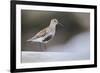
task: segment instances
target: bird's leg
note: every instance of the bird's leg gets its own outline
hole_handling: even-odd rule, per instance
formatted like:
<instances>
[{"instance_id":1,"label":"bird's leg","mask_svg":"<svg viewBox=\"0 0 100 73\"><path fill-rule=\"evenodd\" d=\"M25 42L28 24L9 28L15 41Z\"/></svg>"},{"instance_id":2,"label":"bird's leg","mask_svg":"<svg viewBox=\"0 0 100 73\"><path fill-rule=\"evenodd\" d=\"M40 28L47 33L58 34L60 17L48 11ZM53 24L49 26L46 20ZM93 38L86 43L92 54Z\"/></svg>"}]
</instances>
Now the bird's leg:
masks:
<instances>
[{"instance_id":1,"label":"bird's leg","mask_svg":"<svg viewBox=\"0 0 100 73\"><path fill-rule=\"evenodd\" d=\"M47 49L46 44L43 44L43 47L44 51Z\"/></svg>"},{"instance_id":2,"label":"bird's leg","mask_svg":"<svg viewBox=\"0 0 100 73\"><path fill-rule=\"evenodd\" d=\"M40 43L40 47L42 50L43 52L44 50L44 49L42 45L44 44Z\"/></svg>"},{"instance_id":3,"label":"bird's leg","mask_svg":"<svg viewBox=\"0 0 100 73\"><path fill-rule=\"evenodd\" d=\"M42 43L41 42L42 51L44 51L44 48Z\"/></svg>"},{"instance_id":4,"label":"bird's leg","mask_svg":"<svg viewBox=\"0 0 100 73\"><path fill-rule=\"evenodd\" d=\"M41 43L39 43L40 45L40 50L41 48Z\"/></svg>"},{"instance_id":5,"label":"bird's leg","mask_svg":"<svg viewBox=\"0 0 100 73\"><path fill-rule=\"evenodd\" d=\"M47 44L45 44L45 49L47 49Z\"/></svg>"}]
</instances>

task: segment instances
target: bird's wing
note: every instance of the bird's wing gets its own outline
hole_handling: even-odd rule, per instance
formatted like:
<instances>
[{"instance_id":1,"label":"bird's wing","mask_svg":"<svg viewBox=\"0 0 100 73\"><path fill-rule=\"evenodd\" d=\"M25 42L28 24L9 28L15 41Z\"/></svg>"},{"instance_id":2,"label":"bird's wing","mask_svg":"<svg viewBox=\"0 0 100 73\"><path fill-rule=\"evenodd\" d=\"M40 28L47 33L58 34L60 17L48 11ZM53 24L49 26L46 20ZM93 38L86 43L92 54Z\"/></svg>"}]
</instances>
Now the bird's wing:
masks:
<instances>
[{"instance_id":1,"label":"bird's wing","mask_svg":"<svg viewBox=\"0 0 100 73\"><path fill-rule=\"evenodd\" d=\"M39 32L33 37L34 39L39 38L45 36L47 32L47 28L44 29Z\"/></svg>"},{"instance_id":2,"label":"bird's wing","mask_svg":"<svg viewBox=\"0 0 100 73\"><path fill-rule=\"evenodd\" d=\"M53 36L52 35L48 35L43 41L44 42L51 40Z\"/></svg>"}]
</instances>

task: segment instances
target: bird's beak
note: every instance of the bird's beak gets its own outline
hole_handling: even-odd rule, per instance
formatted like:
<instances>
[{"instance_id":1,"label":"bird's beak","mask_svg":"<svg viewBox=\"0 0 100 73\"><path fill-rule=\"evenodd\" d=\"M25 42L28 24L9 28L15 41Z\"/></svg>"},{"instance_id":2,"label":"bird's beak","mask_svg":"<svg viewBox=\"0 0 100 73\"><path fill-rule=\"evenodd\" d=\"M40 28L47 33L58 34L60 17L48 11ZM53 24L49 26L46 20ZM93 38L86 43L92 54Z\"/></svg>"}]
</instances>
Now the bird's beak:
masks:
<instances>
[{"instance_id":1,"label":"bird's beak","mask_svg":"<svg viewBox=\"0 0 100 73\"><path fill-rule=\"evenodd\" d=\"M65 26L61 23L57 23L60 24L61 26Z\"/></svg>"}]
</instances>

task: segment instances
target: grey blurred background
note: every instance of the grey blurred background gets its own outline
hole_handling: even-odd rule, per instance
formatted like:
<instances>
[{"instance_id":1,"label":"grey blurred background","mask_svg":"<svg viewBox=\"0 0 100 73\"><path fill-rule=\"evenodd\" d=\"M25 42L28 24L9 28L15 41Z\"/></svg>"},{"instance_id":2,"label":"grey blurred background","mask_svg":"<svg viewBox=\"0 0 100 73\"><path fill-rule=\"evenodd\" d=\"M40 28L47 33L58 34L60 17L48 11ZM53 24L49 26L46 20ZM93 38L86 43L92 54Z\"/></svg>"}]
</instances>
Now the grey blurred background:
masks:
<instances>
[{"instance_id":1,"label":"grey blurred background","mask_svg":"<svg viewBox=\"0 0 100 73\"><path fill-rule=\"evenodd\" d=\"M63 27L59 25L57 25L56 34L53 40L48 43L47 45L47 49L61 45L63 45L67 43L70 39L76 35L81 33L87 31L89 32L90 26L90 14L88 13L71 12L61 12L49 11L45 11L29 10L21 10L21 50L24 51L42 51L42 50L38 45L38 43L28 42L27 41L28 39L32 37L38 32L49 25L50 24L50 20L54 18L59 19L57 20L65 26ZM58 49L55 50L57 51L60 49L56 50Z\"/></svg>"}]
</instances>

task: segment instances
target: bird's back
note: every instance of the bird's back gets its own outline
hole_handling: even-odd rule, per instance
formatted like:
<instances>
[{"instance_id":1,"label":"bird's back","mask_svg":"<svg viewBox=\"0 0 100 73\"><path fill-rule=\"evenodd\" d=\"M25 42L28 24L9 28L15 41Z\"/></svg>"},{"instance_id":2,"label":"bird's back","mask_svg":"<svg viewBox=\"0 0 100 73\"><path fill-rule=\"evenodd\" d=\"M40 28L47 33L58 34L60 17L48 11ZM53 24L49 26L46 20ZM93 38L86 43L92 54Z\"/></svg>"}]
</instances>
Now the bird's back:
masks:
<instances>
[{"instance_id":1,"label":"bird's back","mask_svg":"<svg viewBox=\"0 0 100 73\"><path fill-rule=\"evenodd\" d=\"M46 30L48 29L46 28L44 29L39 32L34 36L30 39L26 41L33 41L34 40L45 36L47 32Z\"/></svg>"}]
</instances>

